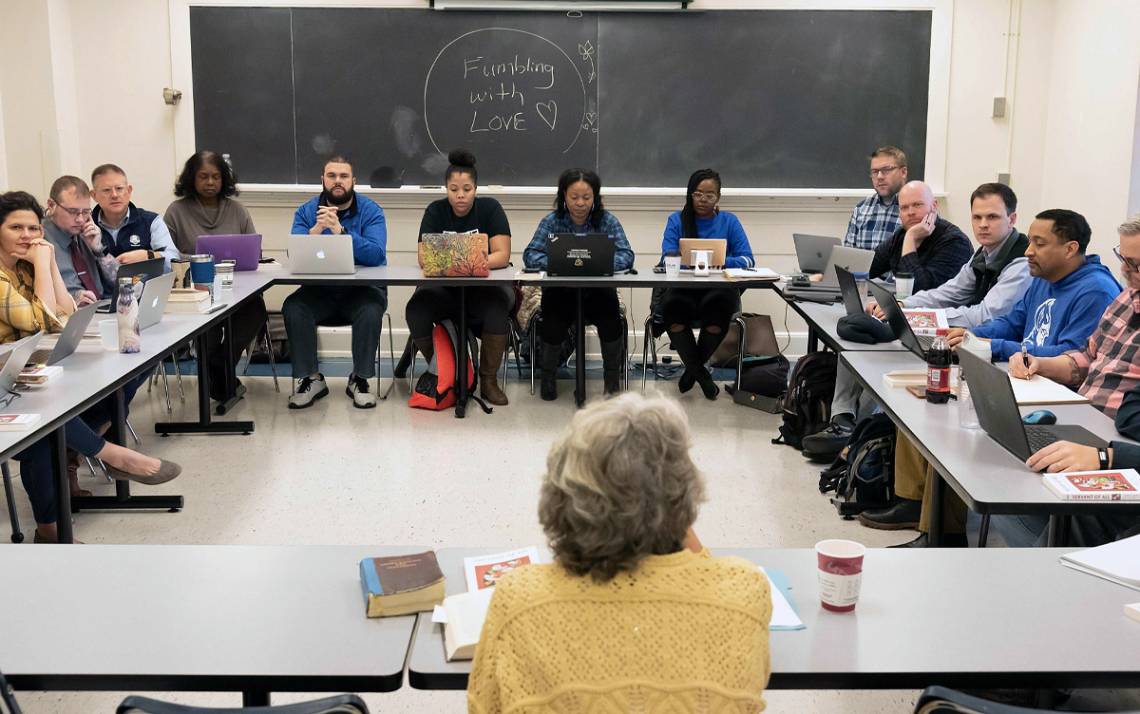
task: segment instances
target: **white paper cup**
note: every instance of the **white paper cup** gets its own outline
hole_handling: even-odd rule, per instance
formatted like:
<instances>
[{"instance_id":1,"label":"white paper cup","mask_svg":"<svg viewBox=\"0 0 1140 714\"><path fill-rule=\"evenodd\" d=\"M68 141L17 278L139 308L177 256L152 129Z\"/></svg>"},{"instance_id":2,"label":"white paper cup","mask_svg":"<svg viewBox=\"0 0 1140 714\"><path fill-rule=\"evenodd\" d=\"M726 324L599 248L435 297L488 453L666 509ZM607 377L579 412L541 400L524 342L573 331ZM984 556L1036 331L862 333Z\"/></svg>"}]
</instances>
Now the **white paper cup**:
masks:
<instances>
[{"instance_id":1,"label":"white paper cup","mask_svg":"<svg viewBox=\"0 0 1140 714\"><path fill-rule=\"evenodd\" d=\"M99 331L102 348L109 351L119 351L118 336L118 328L117 319L100 319L99 326Z\"/></svg>"},{"instance_id":2,"label":"white paper cup","mask_svg":"<svg viewBox=\"0 0 1140 714\"><path fill-rule=\"evenodd\" d=\"M896 275L895 284L895 295L900 300L911 296L913 292L914 280L913 276L906 276L900 277Z\"/></svg>"},{"instance_id":3,"label":"white paper cup","mask_svg":"<svg viewBox=\"0 0 1140 714\"><path fill-rule=\"evenodd\" d=\"M664 259L665 274L667 279L675 279L679 277L681 268L681 260L680 256L666 256Z\"/></svg>"},{"instance_id":4,"label":"white paper cup","mask_svg":"<svg viewBox=\"0 0 1140 714\"><path fill-rule=\"evenodd\" d=\"M815 547L817 559L821 604L823 608L837 612L849 612L854 610L859 596L864 558L866 550L865 546L854 541L839 539L831 539L818 542Z\"/></svg>"}]
</instances>

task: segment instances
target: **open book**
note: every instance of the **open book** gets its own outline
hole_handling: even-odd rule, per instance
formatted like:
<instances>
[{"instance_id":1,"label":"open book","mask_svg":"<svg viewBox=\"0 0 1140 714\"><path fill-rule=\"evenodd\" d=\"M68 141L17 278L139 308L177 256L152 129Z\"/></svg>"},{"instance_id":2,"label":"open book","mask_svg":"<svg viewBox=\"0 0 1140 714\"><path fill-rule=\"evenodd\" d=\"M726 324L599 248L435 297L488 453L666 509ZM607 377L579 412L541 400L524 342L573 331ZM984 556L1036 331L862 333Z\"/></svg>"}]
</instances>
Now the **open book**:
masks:
<instances>
[{"instance_id":1,"label":"open book","mask_svg":"<svg viewBox=\"0 0 1140 714\"><path fill-rule=\"evenodd\" d=\"M1062 555L1060 559L1062 564L1073 569L1105 579L1136 590L1140 590L1140 535L1092 548Z\"/></svg>"}]
</instances>

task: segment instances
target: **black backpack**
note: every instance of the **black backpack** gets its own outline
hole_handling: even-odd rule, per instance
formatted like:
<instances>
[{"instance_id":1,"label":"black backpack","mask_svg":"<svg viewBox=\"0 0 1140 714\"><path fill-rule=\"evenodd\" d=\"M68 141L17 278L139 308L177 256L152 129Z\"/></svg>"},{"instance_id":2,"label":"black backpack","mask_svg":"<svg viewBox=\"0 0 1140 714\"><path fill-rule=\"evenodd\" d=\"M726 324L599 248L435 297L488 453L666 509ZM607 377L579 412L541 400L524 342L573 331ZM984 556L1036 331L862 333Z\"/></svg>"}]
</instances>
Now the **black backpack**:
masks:
<instances>
[{"instance_id":1,"label":"black backpack","mask_svg":"<svg viewBox=\"0 0 1140 714\"><path fill-rule=\"evenodd\" d=\"M844 450L829 467L820 473L819 488L821 493L836 492L831 501L842 517L849 519L867 509L886 507L893 498L894 464L896 437L896 427L886 414L878 413L860 421L856 426Z\"/></svg>"},{"instance_id":2,"label":"black backpack","mask_svg":"<svg viewBox=\"0 0 1140 714\"><path fill-rule=\"evenodd\" d=\"M788 390L783 403L783 422L779 428L780 436L773 440L773 444L786 444L798 450L802 449L802 438L826 429L830 420L830 407L834 392L838 357L833 352L813 352L799 359L793 369Z\"/></svg>"}]
</instances>

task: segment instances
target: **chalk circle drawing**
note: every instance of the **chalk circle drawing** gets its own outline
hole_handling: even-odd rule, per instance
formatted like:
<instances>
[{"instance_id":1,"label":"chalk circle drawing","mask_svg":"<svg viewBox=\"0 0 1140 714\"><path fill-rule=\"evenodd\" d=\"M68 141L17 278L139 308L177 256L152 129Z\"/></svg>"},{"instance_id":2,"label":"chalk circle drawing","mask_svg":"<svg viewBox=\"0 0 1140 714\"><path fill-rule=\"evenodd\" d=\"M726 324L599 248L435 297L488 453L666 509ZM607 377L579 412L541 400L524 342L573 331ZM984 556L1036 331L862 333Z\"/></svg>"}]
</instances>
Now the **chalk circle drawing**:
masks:
<instances>
[{"instance_id":1,"label":"chalk circle drawing","mask_svg":"<svg viewBox=\"0 0 1140 714\"><path fill-rule=\"evenodd\" d=\"M428 138L437 152L444 153L457 146L468 146L478 154L480 148L509 143L533 153L552 152L566 154L574 147L583 132L586 112L586 84L575 61L557 44L539 34L515 28L489 27L464 33L443 46L428 69L423 90L423 120ZM564 117L578 117L569 122Z\"/></svg>"}]
</instances>

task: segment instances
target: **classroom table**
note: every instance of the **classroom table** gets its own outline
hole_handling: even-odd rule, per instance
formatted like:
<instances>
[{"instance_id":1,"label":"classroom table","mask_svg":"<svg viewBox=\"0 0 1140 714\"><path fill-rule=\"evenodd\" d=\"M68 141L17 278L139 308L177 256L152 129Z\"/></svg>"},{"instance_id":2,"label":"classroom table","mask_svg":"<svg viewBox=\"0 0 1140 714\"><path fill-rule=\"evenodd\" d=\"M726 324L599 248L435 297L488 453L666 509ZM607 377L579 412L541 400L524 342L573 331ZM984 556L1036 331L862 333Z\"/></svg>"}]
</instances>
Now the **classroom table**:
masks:
<instances>
[{"instance_id":1,"label":"classroom table","mask_svg":"<svg viewBox=\"0 0 1140 714\"><path fill-rule=\"evenodd\" d=\"M1106 513L1106 509L1140 514L1140 503L1114 502L1061 501L1042 485L1040 475L1034 473L980 429L963 428L959 424L959 403L955 400L939 406L915 397L904 388L888 386L882 378L889 371L922 369L923 363L910 353L866 353L846 352L841 356L863 387L874 395L882 409L934 467L934 473L929 537L932 545L940 543L941 533L943 483L949 485L972 510L980 514L1036 514L1050 516L1050 545L1061 544L1067 517L1076 514ZM1128 441L1117 433L1112 419L1088 404L1050 405L1060 424L1079 424L1107 441ZM1041 408L1041 406L1022 407L1023 414Z\"/></svg>"},{"instance_id":2,"label":"classroom table","mask_svg":"<svg viewBox=\"0 0 1140 714\"><path fill-rule=\"evenodd\" d=\"M88 545L78 548L63 546L0 546L0 571L9 587L0 588L0 667L13 688L29 690L122 690L241 691L245 706L268 705L270 692L386 692L401 688L406 655L417 615L367 619L357 565L361 558L422 552L425 548L410 546L154 546Z\"/></svg>"},{"instance_id":3,"label":"classroom table","mask_svg":"<svg viewBox=\"0 0 1140 714\"><path fill-rule=\"evenodd\" d=\"M777 293L807 324L808 330L806 353L817 352L820 340L829 349L837 353L845 351L906 351L906 347L897 340L882 343L868 344L845 340L838 335L837 322L846 315L846 309L842 302L817 302L798 299L785 293L786 284L781 282L773 285Z\"/></svg>"},{"instance_id":4,"label":"classroom table","mask_svg":"<svg viewBox=\"0 0 1140 714\"><path fill-rule=\"evenodd\" d=\"M770 634L771 666L770 689L920 689L933 684L962 688L1029 687L1140 687L1140 628L1123 614L1123 605L1140 599L1140 592L1060 566L1058 558L1064 549L869 549L865 558L861 597L854 613L840 614L822 610L818 600L816 555L812 549L716 549L713 555L735 555L784 573L790 584L790 600L807 628L799 631L777 631ZM465 689L472 662L445 662L441 626L432 623L425 613L419 619L408 660L410 686L422 689ZM497 552L502 549L446 548L436 551L450 593L463 592L462 557Z\"/></svg>"}]
</instances>

